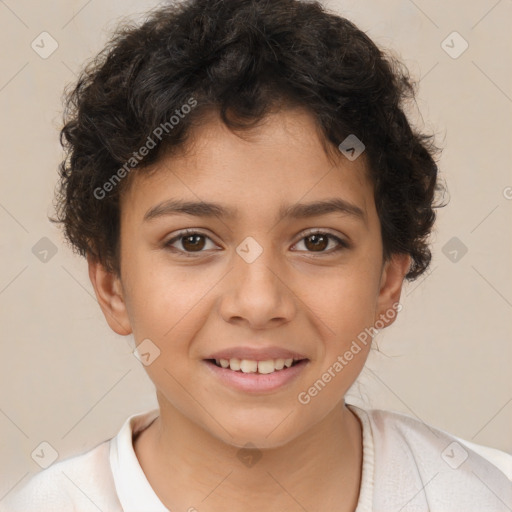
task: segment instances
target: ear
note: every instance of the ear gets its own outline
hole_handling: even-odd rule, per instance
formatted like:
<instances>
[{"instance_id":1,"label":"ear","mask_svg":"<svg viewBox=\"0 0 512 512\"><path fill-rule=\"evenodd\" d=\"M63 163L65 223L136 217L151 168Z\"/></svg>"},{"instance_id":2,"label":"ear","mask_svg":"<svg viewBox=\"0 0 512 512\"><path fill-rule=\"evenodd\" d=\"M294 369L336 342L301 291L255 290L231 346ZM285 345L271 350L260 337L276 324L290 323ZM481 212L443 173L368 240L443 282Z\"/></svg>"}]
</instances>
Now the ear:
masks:
<instances>
[{"instance_id":1,"label":"ear","mask_svg":"<svg viewBox=\"0 0 512 512\"><path fill-rule=\"evenodd\" d=\"M409 270L411 262L411 258L409 254L393 254L390 259L384 263L381 275L380 288L377 303L377 308L375 322L379 319L389 325L396 319L396 313L391 316L388 312L391 310L396 310L396 305L393 309L393 304L397 304L400 299L403 281L405 276Z\"/></svg>"},{"instance_id":2,"label":"ear","mask_svg":"<svg viewBox=\"0 0 512 512\"><path fill-rule=\"evenodd\" d=\"M99 304L108 323L112 330L121 335L130 335L132 331L123 294L122 284L120 278L114 273L107 271L103 265L98 260L89 254L87 257L89 276L94 289Z\"/></svg>"}]
</instances>

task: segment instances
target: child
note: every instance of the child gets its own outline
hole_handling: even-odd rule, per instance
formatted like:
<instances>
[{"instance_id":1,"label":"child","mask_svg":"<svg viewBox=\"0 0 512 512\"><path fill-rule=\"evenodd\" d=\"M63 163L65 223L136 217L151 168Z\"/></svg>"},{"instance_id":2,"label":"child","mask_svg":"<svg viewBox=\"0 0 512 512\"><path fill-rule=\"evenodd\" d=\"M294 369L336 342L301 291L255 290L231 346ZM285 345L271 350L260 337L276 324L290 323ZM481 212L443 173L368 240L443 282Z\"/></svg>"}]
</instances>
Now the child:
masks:
<instances>
[{"instance_id":1,"label":"child","mask_svg":"<svg viewBox=\"0 0 512 512\"><path fill-rule=\"evenodd\" d=\"M87 257L90 278L108 325L121 336L134 335L138 356L156 387L159 409L128 417L118 435L85 453L57 462L37 475L22 490L10 493L1 505L3 511L201 511L329 511L503 511L512 509L512 485L503 471L461 440L402 414L347 405L344 396L363 368L374 331L392 324L401 308L399 300L404 279L413 280L427 270L431 256L427 240L434 223L438 172L431 138L412 129L402 111L403 101L414 93L405 69L347 20L326 11L319 3L294 0L191 0L154 11L141 26L121 29L98 57L87 67L69 97L61 141L68 152L62 166L57 218L74 248Z\"/></svg>"}]
</instances>

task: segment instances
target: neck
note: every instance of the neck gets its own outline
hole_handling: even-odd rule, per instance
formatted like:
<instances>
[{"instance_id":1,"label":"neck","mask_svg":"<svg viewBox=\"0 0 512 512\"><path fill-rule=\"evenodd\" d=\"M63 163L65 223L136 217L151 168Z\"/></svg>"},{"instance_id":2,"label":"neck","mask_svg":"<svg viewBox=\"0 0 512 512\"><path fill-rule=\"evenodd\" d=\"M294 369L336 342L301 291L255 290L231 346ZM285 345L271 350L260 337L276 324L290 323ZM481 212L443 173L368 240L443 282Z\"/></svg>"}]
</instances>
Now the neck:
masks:
<instances>
[{"instance_id":1,"label":"neck","mask_svg":"<svg viewBox=\"0 0 512 512\"><path fill-rule=\"evenodd\" d=\"M265 509L269 512L287 510L320 510L353 511L356 507L361 479L362 455L362 436L359 421L342 401L323 419L306 432L283 446L251 452L225 443L186 418L172 406L160 407L160 415L135 441L134 448L142 468L154 490L164 505L171 510L194 510L193 505L202 511L236 510L230 504L237 503L237 509L249 512Z\"/></svg>"}]
</instances>

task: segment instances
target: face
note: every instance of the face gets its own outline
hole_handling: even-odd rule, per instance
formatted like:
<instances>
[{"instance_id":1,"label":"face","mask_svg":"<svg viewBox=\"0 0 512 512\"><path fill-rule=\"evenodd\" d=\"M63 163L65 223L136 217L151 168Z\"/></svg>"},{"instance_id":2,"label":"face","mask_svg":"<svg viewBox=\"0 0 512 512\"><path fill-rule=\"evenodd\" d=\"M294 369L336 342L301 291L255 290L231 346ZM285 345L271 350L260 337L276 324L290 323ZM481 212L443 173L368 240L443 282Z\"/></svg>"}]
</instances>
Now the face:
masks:
<instances>
[{"instance_id":1,"label":"face","mask_svg":"<svg viewBox=\"0 0 512 512\"><path fill-rule=\"evenodd\" d=\"M335 163L327 157L309 113L292 109L269 116L261 126L239 138L214 117L197 129L186 153L162 158L154 175L136 174L121 201L121 279L105 273L100 265L90 262L90 275L111 328L121 334L133 333L137 345L143 343L147 372L156 387L161 411L177 414L224 442L240 447L250 441L260 447L277 447L303 434L334 411L362 369L370 347L371 337L363 344L361 334L398 303L403 277L408 268L408 256L383 262L379 220L375 209L372 184L367 180L363 155L351 162L340 153ZM238 359L244 371L236 370ZM395 316L387 315L387 326Z\"/></svg>"}]
</instances>

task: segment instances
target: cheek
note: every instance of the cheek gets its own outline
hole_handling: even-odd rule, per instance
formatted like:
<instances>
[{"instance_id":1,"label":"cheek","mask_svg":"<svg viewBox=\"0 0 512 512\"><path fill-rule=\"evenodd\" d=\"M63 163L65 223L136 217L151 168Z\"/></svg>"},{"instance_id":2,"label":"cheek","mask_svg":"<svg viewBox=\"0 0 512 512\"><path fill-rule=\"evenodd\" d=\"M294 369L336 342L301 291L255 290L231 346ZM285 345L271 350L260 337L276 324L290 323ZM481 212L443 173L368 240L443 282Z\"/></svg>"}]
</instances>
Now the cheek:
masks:
<instances>
[{"instance_id":1,"label":"cheek","mask_svg":"<svg viewBox=\"0 0 512 512\"><path fill-rule=\"evenodd\" d=\"M342 268L338 271L332 269L324 279L315 279L315 286L308 285L309 292L305 295L305 301L308 306L323 323L327 337L335 343L342 343L355 336L366 327L372 326L377 305L378 286L377 277L371 268L352 266L348 268Z\"/></svg>"},{"instance_id":2,"label":"cheek","mask_svg":"<svg viewBox=\"0 0 512 512\"><path fill-rule=\"evenodd\" d=\"M174 343L187 337L186 331L202 324L199 317L204 309L201 305L215 281L211 273L185 266L180 267L165 263L165 259L161 255L157 257L143 258L132 258L132 266L126 267L129 295L127 307L136 340L147 338L154 339L163 350L171 339Z\"/></svg>"},{"instance_id":3,"label":"cheek","mask_svg":"<svg viewBox=\"0 0 512 512\"><path fill-rule=\"evenodd\" d=\"M364 367L372 342L371 331L374 321L377 302L377 288L376 275L362 265L359 270L355 269L345 273L340 273L339 277L330 280L328 287L318 288L307 303L313 311L317 311L325 338L318 346L322 348L318 354L320 361L315 377L321 381L316 387L321 390L312 389L312 408L320 415L320 409L341 399Z\"/></svg>"}]
</instances>

